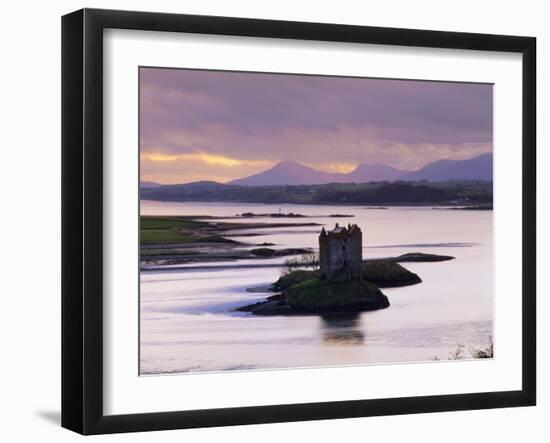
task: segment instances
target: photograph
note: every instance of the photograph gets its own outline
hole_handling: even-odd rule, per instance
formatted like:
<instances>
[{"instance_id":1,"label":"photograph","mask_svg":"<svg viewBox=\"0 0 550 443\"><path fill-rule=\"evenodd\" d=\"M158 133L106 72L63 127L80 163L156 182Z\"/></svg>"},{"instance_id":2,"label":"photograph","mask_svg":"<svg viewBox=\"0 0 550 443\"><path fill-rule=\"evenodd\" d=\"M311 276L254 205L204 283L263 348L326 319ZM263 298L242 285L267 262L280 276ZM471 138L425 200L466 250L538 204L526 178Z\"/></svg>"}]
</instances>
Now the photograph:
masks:
<instances>
[{"instance_id":1,"label":"photograph","mask_svg":"<svg viewBox=\"0 0 550 443\"><path fill-rule=\"evenodd\" d=\"M493 84L479 83L142 67L139 71L140 252L139 375L149 375L432 362L493 358Z\"/></svg>"}]
</instances>

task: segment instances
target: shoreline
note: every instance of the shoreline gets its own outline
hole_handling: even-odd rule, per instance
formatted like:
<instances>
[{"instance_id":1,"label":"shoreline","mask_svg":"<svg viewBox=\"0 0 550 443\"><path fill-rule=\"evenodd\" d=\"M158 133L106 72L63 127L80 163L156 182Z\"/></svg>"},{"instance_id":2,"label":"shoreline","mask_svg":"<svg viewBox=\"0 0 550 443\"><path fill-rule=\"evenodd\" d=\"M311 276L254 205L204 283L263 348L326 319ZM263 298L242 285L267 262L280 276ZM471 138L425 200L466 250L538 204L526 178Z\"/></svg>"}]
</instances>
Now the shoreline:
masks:
<instances>
[{"instance_id":1,"label":"shoreline","mask_svg":"<svg viewBox=\"0 0 550 443\"><path fill-rule=\"evenodd\" d=\"M283 222L267 222L263 223L255 222L244 223L232 222L215 222L216 218L202 219L198 216L140 216L140 260L141 268L148 263L163 265L169 265L190 263L230 261L246 259L261 259L301 255L313 253L313 248L284 248L280 249L272 248L275 244L265 242L259 243L244 242L229 237L250 238L263 235L262 231L266 229L315 227L320 228L322 224L310 222L293 223Z\"/></svg>"},{"instance_id":2,"label":"shoreline","mask_svg":"<svg viewBox=\"0 0 550 443\"><path fill-rule=\"evenodd\" d=\"M316 253L316 247L290 247L280 248L275 244L267 242L255 243L251 241L247 242L235 239L252 239L257 236L262 236L265 229L290 228L321 228L325 224L308 222L250 222L246 223L219 221L221 217L211 216L207 219L203 216L189 215L185 216L140 216L140 267L142 271L168 269L173 269L178 265L204 264L194 269L203 268L214 263L225 262L237 262L241 260L261 260L277 258L303 256ZM411 248L421 247L421 245L380 245L377 249L394 247ZM191 266L180 266L181 269L189 269ZM303 230L297 229L295 233L303 233ZM279 267L285 264L279 263Z\"/></svg>"},{"instance_id":3,"label":"shoreline","mask_svg":"<svg viewBox=\"0 0 550 443\"><path fill-rule=\"evenodd\" d=\"M302 206L315 206L328 207L332 206L343 207L361 207L367 209L378 209L401 208L405 207L420 208L425 207L435 209L442 209L464 208L482 210L488 209L477 209L481 206L489 206L492 211L492 203L482 204L471 203L471 204L444 202L426 202L422 203L406 202L399 203L391 202L380 202L370 204L362 203L326 202L273 202L251 201L225 200L155 200L146 198L139 201L143 202L168 203L212 204L221 203L225 204L256 205L263 205L273 207L285 205ZM224 218L239 217L237 216L230 216Z\"/></svg>"},{"instance_id":4,"label":"shoreline","mask_svg":"<svg viewBox=\"0 0 550 443\"><path fill-rule=\"evenodd\" d=\"M184 265L180 266L168 265L149 266L140 268L142 272L148 272L199 271L220 271L236 269L255 269L278 268L282 267L284 263L249 263L247 264L229 264L217 266L213 264L199 265ZM421 253L408 253L393 257L386 257L366 259L361 262L365 264L384 261L398 263L408 263L412 262L421 263L429 263L452 260L454 257L445 255Z\"/></svg>"}]
</instances>

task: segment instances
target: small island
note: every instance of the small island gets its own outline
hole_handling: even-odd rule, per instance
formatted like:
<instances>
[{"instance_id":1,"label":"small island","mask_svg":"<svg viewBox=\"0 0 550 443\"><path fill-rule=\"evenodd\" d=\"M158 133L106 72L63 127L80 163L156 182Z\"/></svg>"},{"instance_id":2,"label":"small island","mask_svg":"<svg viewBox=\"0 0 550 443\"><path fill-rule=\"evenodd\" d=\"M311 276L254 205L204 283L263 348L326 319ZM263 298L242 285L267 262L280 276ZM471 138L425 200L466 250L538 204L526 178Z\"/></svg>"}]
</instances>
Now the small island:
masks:
<instances>
[{"instance_id":1,"label":"small island","mask_svg":"<svg viewBox=\"0 0 550 443\"><path fill-rule=\"evenodd\" d=\"M279 213L259 213L249 212L245 212L239 215L240 218L253 218L257 217L278 218L302 218L306 217L305 215L291 212L287 213L277 212Z\"/></svg>"},{"instance_id":2,"label":"small island","mask_svg":"<svg viewBox=\"0 0 550 443\"><path fill-rule=\"evenodd\" d=\"M270 288L278 293L260 302L238 308L242 312L249 312L255 315L293 315L361 312L386 308L391 305L387 297L379 288L398 287L421 283L421 278L398 263L402 261L431 262L450 260L454 257L430 254L414 253L405 254L398 257L362 261L362 233L359 226L350 224L346 227L340 227L337 223L333 231L328 232L323 228L319 236L319 269L307 270L302 269L292 270L282 275Z\"/></svg>"},{"instance_id":3,"label":"small island","mask_svg":"<svg viewBox=\"0 0 550 443\"><path fill-rule=\"evenodd\" d=\"M263 213L245 212L236 216L239 218L300 218L313 217L310 216L292 212L286 213L281 212L273 213ZM342 214L337 213L331 214L325 216L331 218L351 218L355 216L352 214Z\"/></svg>"}]
</instances>

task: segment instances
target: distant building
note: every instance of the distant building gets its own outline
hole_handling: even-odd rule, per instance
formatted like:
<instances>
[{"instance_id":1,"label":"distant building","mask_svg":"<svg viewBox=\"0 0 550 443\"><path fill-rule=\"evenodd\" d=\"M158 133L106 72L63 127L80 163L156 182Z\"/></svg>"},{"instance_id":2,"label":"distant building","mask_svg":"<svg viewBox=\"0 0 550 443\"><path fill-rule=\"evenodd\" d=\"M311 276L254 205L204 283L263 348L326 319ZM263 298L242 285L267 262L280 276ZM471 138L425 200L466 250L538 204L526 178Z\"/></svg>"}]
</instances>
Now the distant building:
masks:
<instances>
[{"instance_id":1,"label":"distant building","mask_svg":"<svg viewBox=\"0 0 550 443\"><path fill-rule=\"evenodd\" d=\"M360 265L362 261L362 232L358 225L349 223L347 227L340 227L337 223L334 230L328 232L323 228L319 236L320 266L321 278L328 280L349 280L361 275Z\"/></svg>"}]
</instances>

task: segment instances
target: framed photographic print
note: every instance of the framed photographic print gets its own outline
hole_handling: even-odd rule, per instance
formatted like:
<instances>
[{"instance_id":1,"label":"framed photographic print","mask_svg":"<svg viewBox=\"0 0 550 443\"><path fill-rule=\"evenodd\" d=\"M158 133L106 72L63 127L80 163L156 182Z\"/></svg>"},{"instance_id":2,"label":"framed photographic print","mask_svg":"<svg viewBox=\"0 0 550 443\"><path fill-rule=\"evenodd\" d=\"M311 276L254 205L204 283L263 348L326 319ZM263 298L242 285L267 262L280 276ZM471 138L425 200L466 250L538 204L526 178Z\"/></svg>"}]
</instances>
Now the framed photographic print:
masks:
<instances>
[{"instance_id":1,"label":"framed photographic print","mask_svg":"<svg viewBox=\"0 0 550 443\"><path fill-rule=\"evenodd\" d=\"M62 17L63 187L62 426L84 434L93 434L535 405L536 394L535 190L535 80L536 42L534 38L249 19L84 9Z\"/></svg>"}]
</instances>

